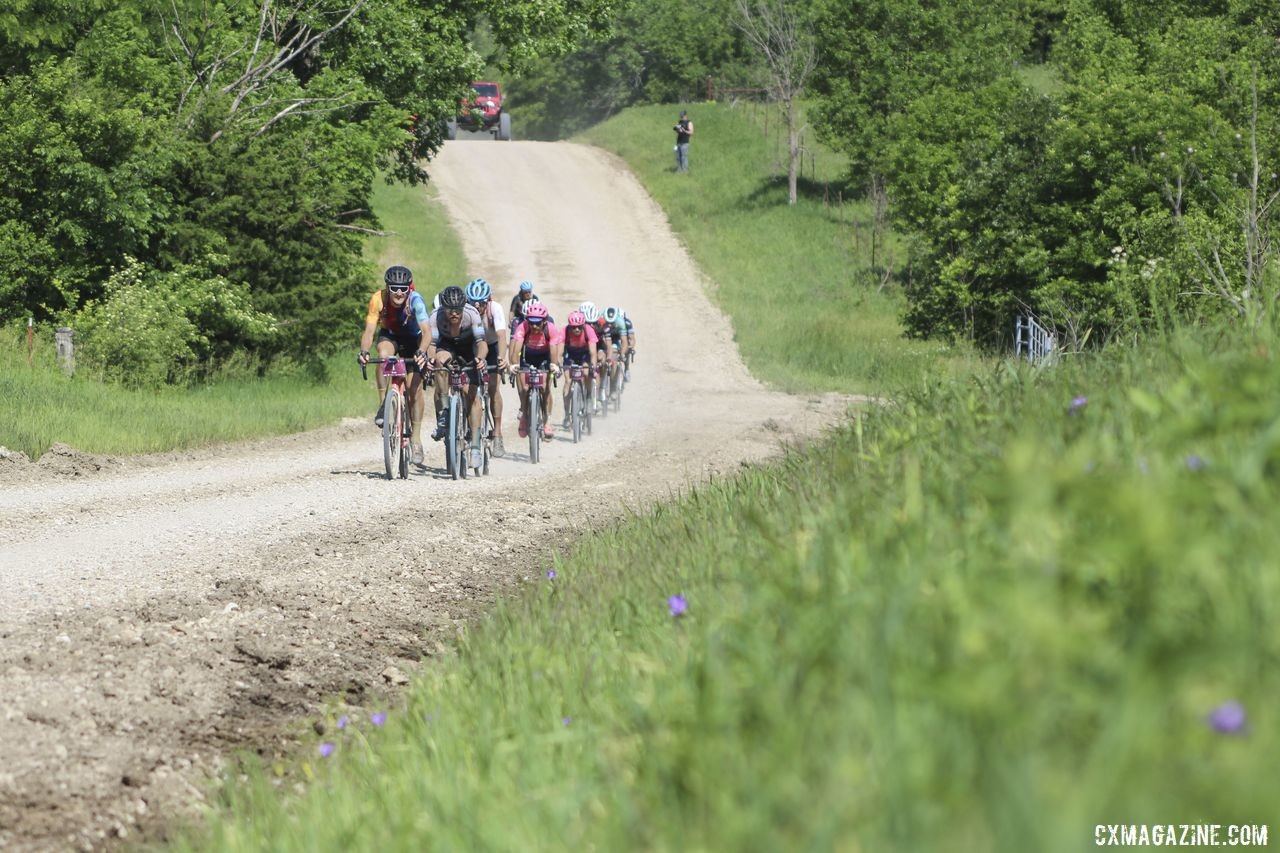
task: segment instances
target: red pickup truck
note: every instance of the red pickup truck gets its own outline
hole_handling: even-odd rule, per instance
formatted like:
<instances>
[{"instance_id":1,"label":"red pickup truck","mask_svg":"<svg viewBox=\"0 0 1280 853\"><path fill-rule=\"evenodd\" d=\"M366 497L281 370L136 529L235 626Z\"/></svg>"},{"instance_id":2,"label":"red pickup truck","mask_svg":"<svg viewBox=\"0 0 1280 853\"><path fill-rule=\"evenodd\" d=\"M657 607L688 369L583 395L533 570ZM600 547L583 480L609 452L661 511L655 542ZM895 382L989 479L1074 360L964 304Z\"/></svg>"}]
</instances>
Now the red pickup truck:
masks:
<instances>
[{"instance_id":1,"label":"red pickup truck","mask_svg":"<svg viewBox=\"0 0 1280 853\"><path fill-rule=\"evenodd\" d=\"M495 82L479 81L471 83L474 93L472 97L463 101L458 116L453 120L446 123L447 139L456 139L459 130L471 132L488 132L497 140L508 141L512 139L510 115L503 110L503 100L499 84Z\"/></svg>"}]
</instances>

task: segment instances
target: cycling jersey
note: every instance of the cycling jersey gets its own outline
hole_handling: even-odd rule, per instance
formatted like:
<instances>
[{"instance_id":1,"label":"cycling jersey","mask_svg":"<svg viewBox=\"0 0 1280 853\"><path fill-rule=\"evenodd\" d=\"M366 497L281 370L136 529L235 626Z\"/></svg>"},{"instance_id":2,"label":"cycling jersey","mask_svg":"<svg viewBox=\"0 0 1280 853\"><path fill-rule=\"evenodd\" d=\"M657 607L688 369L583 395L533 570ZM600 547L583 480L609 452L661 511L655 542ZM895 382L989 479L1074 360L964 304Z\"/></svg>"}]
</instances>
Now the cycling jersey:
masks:
<instances>
[{"instance_id":1,"label":"cycling jersey","mask_svg":"<svg viewBox=\"0 0 1280 853\"><path fill-rule=\"evenodd\" d=\"M600 316L598 320L587 325L594 330L600 342L606 342L611 336L611 331L612 327L606 322L603 316Z\"/></svg>"},{"instance_id":2,"label":"cycling jersey","mask_svg":"<svg viewBox=\"0 0 1280 853\"><path fill-rule=\"evenodd\" d=\"M530 294L528 299L522 299L522 293L518 292L513 298L510 307L512 329L520 321L524 319L524 310L530 300L535 298L536 294Z\"/></svg>"},{"instance_id":3,"label":"cycling jersey","mask_svg":"<svg viewBox=\"0 0 1280 853\"><path fill-rule=\"evenodd\" d=\"M598 344L598 338L593 328L589 324L575 330L573 327L566 327L563 332L563 341L565 349L565 360L577 363L584 363L590 360L590 346Z\"/></svg>"},{"instance_id":4,"label":"cycling jersey","mask_svg":"<svg viewBox=\"0 0 1280 853\"><path fill-rule=\"evenodd\" d=\"M475 357L476 343L485 339L485 330L484 323L478 311L472 305L466 305L460 318L457 333L449 334L449 319L446 310L442 308L432 314L430 323L432 343L439 349L452 353L456 357L471 359Z\"/></svg>"},{"instance_id":5,"label":"cycling jersey","mask_svg":"<svg viewBox=\"0 0 1280 853\"><path fill-rule=\"evenodd\" d=\"M507 329L507 322L504 311L499 303L491 300L486 304L486 310L482 312L476 309L481 315L485 325L485 339L491 345L498 343L499 339L499 329Z\"/></svg>"},{"instance_id":6,"label":"cycling jersey","mask_svg":"<svg viewBox=\"0 0 1280 853\"><path fill-rule=\"evenodd\" d=\"M421 295L415 291L410 291L404 305L397 310L393 304L384 303L384 289L379 289L372 294L368 306L365 323L378 323L385 335L401 341L405 341L419 338L429 323L426 305Z\"/></svg>"},{"instance_id":7,"label":"cycling jersey","mask_svg":"<svg viewBox=\"0 0 1280 853\"><path fill-rule=\"evenodd\" d=\"M549 353L553 345L564 343L564 332L553 323L547 322L531 325L525 320L518 324L512 341L524 350L540 353Z\"/></svg>"}]
</instances>

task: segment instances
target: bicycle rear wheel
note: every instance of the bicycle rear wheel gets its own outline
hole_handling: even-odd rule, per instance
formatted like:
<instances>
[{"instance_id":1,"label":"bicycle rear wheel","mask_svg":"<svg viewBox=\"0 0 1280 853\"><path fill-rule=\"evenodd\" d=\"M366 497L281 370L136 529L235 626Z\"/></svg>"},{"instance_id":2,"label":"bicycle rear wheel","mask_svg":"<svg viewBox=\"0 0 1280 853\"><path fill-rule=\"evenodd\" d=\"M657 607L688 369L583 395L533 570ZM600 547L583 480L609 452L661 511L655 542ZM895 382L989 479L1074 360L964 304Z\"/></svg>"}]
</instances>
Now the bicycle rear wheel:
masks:
<instances>
[{"instance_id":1,"label":"bicycle rear wheel","mask_svg":"<svg viewBox=\"0 0 1280 853\"><path fill-rule=\"evenodd\" d=\"M622 389L623 385L622 378L622 370L620 366L615 368L613 380L611 383L611 396L613 403L615 413L620 412Z\"/></svg>"},{"instance_id":2,"label":"bicycle rear wheel","mask_svg":"<svg viewBox=\"0 0 1280 853\"><path fill-rule=\"evenodd\" d=\"M542 430L541 425L541 416L540 393L535 389L530 389L528 397L529 413L529 446L531 463L538 463Z\"/></svg>"},{"instance_id":3,"label":"bicycle rear wheel","mask_svg":"<svg viewBox=\"0 0 1280 853\"><path fill-rule=\"evenodd\" d=\"M385 468L387 479L393 479L400 469L403 450L401 439L402 428L401 424L404 414L403 399L395 385L390 385L384 398L382 440L383 444Z\"/></svg>"}]
</instances>

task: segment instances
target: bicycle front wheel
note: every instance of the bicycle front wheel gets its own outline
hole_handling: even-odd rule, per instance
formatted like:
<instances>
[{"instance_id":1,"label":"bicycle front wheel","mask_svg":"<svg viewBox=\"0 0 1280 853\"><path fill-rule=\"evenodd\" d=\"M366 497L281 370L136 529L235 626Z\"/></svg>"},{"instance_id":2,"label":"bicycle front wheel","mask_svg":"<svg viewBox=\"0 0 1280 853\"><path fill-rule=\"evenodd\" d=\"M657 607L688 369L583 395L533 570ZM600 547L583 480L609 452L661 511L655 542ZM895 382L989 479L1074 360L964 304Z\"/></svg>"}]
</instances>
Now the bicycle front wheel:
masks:
<instances>
[{"instance_id":1,"label":"bicycle front wheel","mask_svg":"<svg viewBox=\"0 0 1280 853\"><path fill-rule=\"evenodd\" d=\"M570 400L570 415L573 439L574 443L578 443L581 439L582 429L582 388L579 383L575 383L572 388Z\"/></svg>"},{"instance_id":2,"label":"bicycle front wheel","mask_svg":"<svg viewBox=\"0 0 1280 853\"><path fill-rule=\"evenodd\" d=\"M457 480L462 475L458 465L459 457L457 451L457 419L459 414L456 395L451 393L447 402L447 430L445 436L446 469L453 480Z\"/></svg>"},{"instance_id":3,"label":"bicycle front wheel","mask_svg":"<svg viewBox=\"0 0 1280 853\"><path fill-rule=\"evenodd\" d=\"M528 396L529 414L529 447L531 463L538 463L542 430L541 425L541 414L540 393L535 389L531 389Z\"/></svg>"},{"instance_id":4,"label":"bicycle front wheel","mask_svg":"<svg viewBox=\"0 0 1280 853\"><path fill-rule=\"evenodd\" d=\"M403 450L401 441L402 425L404 414L403 399L395 386L389 386L384 399L382 438L385 468L387 479L394 479L400 469Z\"/></svg>"}]
</instances>

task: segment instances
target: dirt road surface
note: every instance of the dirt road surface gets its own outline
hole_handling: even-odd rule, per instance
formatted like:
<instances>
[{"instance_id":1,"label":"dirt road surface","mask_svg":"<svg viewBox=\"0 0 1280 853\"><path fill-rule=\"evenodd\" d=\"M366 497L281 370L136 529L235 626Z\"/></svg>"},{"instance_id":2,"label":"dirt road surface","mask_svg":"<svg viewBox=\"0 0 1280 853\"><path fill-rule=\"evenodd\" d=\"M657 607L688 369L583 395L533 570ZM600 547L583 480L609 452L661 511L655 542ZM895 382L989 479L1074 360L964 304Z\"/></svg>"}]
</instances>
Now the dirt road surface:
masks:
<instances>
[{"instance_id":1,"label":"dirt road surface","mask_svg":"<svg viewBox=\"0 0 1280 853\"><path fill-rule=\"evenodd\" d=\"M165 826L199 813L208 781L235 749L252 748L265 755L287 754L326 709L385 707L404 683L497 596L539 576L548 554L588 528L815 433L847 410L848 398L786 396L765 391L742 367L727 320L706 300L699 273L655 206L619 161L595 149L567 143L451 143L430 171L463 240L473 273L487 278L506 302L520 279L531 279L558 320L584 298L625 307L638 328L638 360L620 412L596 423L595 435L575 446L559 428L535 467L516 434L514 396L508 391L506 459L494 460L492 477L455 482L442 477L443 451L428 440L428 468L395 483L383 479L378 434L369 420L354 420L303 435L181 454L101 460L62 447L33 464L0 459L0 797L0 850L99 849L164 835Z\"/></svg>"}]
</instances>

